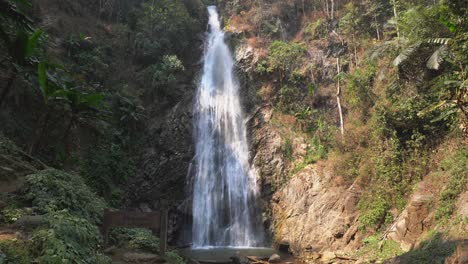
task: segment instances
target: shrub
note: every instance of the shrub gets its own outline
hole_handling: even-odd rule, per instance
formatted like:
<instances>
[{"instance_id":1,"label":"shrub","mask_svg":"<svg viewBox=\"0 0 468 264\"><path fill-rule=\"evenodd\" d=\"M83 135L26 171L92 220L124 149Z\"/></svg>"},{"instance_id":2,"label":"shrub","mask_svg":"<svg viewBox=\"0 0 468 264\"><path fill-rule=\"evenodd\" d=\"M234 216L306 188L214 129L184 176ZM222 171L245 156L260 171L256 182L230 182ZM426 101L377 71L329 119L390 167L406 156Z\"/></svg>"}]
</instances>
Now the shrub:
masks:
<instances>
[{"instance_id":1,"label":"shrub","mask_svg":"<svg viewBox=\"0 0 468 264\"><path fill-rule=\"evenodd\" d=\"M374 194L362 197L358 204L358 208L362 211L359 217L359 226L361 230L384 223L385 222L388 211L391 207L391 200L384 191L380 191Z\"/></svg>"},{"instance_id":2,"label":"shrub","mask_svg":"<svg viewBox=\"0 0 468 264\"><path fill-rule=\"evenodd\" d=\"M0 240L0 264L6 263L23 264L28 264L33 263L31 255L29 251L30 243L25 241L15 239L13 240Z\"/></svg>"},{"instance_id":3,"label":"shrub","mask_svg":"<svg viewBox=\"0 0 468 264\"><path fill-rule=\"evenodd\" d=\"M269 46L268 67L267 72L278 72L282 81L301 64L301 59L304 54L306 50L304 43L295 43L293 42L287 43L280 41L275 41Z\"/></svg>"},{"instance_id":4,"label":"shrub","mask_svg":"<svg viewBox=\"0 0 468 264\"><path fill-rule=\"evenodd\" d=\"M99 146L91 150L90 155L83 163L81 167L81 173L90 187L91 187L100 195L108 199L113 206L117 206L121 205L125 198L125 194L119 187L126 183L128 179L134 176L136 169L134 161L123 148L121 145L111 143Z\"/></svg>"},{"instance_id":5,"label":"shrub","mask_svg":"<svg viewBox=\"0 0 468 264\"><path fill-rule=\"evenodd\" d=\"M286 139L282 147L283 155L287 160L292 160L293 156L293 147L290 138L286 138Z\"/></svg>"},{"instance_id":6,"label":"shrub","mask_svg":"<svg viewBox=\"0 0 468 264\"><path fill-rule=\"evenodd\" d=\"M301 100L303 97L301 94L301 92L297 87L289 85L284 85L280 88L279 93L279 99L276 106L278 110L284 113L294 114L294 113L298 111L302 108L301 104Z\"/></svg>"},{"instance_id":7,"label":"shrub","mask_svg":"<svg viewBox=\"0 0 468 264\"><path fill-rule=\"evenodd\" d=\"M311 23L308 24L304 30L304 38L307 40L312 40L319 39L325 37L328 32L328 24L326 20L322 18L318 18L315 22Z\"/></svg>"},{"instance_id":8,"label":"shrub","mask_svg":"<svg viewBox=\"0 0 468 264\"><path fill-rule=\"evenodd\" d=\"M160 1L144 1L141 6L141 10L136 15L137 19L135 41L137 55L143 63L150 63L161 56L161 51L166 51L179 54L185 50L190 50L188 47L195 38L193 32L200 26L199 22L191 17L182 0L162 0Z\"/></svg>"},{"instance_id":9,"label":"shrub","mask_svg":"<svg viewBox=\"0 0 468 264\"><path fill-rule=\"evenodd\" d=\"M3 215L5 222L9 223L13 223L17 221L20 218L30 212L30 208L18 208L8 207L3 210L2 210L1 214Z\"/></svg>"},{"instance_id":10,"label":"shrub","mask_svg":"<svg viewBox=\"0 0 468 264\"><path fill-rule=\"evenodd\" d=\"M46 228L40 229L34 232L32 238L33 247L32 251L37 255L40 263L51 263L49 264L70 263L82 264L89 263L110 263L110 260L97 252L101 241L101 237L97 226L92 223L87 219L74 216L65 210L57 212L54 212L47 215L48 225Z\"/></svg>"},{"instance_id":11,"label":"shrub","mask_svg":"<svg viewBox=\"0 0 468 264\"><path fill-rule=\"evenodd\" d=\"M365 256L366 259L371 260L385 260L392 257L395 257L403 253L398 242L391 240L380 240L381 234L378 233L363 239L363 247L359 249L358 254L360 256Z\"/></svg>"},{"instance_id":12,"label":"shrub","mask_svg":"<svg viewBox=\"0 0 468 264\"><path fill-rule=\"evenodd\" d=\"M63 172L55 169L48 169L26 176L25 185L23 190L25 199L33 204L39 213L46 213L66 209L80 217L90 220L95 223L100 221L105 204L103 200L91 191L80 176Z\"/></svg>"},{"instance_id":13,"label":"shrub","mask_svg":"<svg viewBox=\"0 0 468 264\"><path fill-rule=\"evenodd\" d=\"M446 25L442 22L442 18L449 16L447 7L442 5L434 5L432 6L422 5L409 9L400 16L399 21L399 26L401 34L405 37L413 41L420 41L418 40L439 37L450 37L450 32Z\"/></svg>"},{"instance_id":14,"label":"shrub","mask_svg":"<svg viewBox=\"0 0 468 264\"><path fill-rule=\"evenodd\" d=\"M308 165L316 162L321 159L325 158L328 152L328 148L323 143L320 137L316 135L312 138L312 139L310 148L308 149L303 161L295 166L291 171L290 174L292 175L300 171Z\"/></svg>"},{"instance_id":15,"label":"shrub","mask_svg":"<svg viewBox=\"0 0 468 264\"><path fill-rule=\"evenodd\" d=\"M186 263L182 257L175 251L170 251L168 252L167 252L165 257L167 262L170 264L184 264Z\"/></svg>"},{"instance_id":16,"label":"shrub","mask_svg":"<svg viewBox=\"0 0 468 264\"><path fill-rule=\"evenodd\" d=\"M375 94L373 93L371 89L374 76L377 69L375 65L369 65L363 69L359 69L355 71L351 74L346 74L346 89L343 89L348 96L347 100L354 108L358 107L362 109L367 112L370 107L372 107L376 98Z\"/></svg>"},{"instance_id":17,"label":"shrub","mask_svg":"<svg viewBox=\"0 0 468 264\"><path fill-rule=\"evenodd\" d=\"M157 64L153 64L147 67L141 71L138 75L140 82L148 86L151 95L167 96L173 98L179 96L179 93L177 93L177 84L179 80L183 77L182 74L185 70L185 68L182 63L176 55L164 55L161 62Z\"/></svg>"},{"instance_id":18,"label":"shrub","mask_svg":"<svg viewBox=\"0 0 468 264\"><path fill-rule=\"evenodd\" d=\"M109 237L109 241L113 244L117 245L121 247L125 247L137 249L142 249L148 251L157 253L159 250L159 238L154 235L151 231L147 229L135 228L115 228L110 232Z\"/></svg>"}]
</instances>

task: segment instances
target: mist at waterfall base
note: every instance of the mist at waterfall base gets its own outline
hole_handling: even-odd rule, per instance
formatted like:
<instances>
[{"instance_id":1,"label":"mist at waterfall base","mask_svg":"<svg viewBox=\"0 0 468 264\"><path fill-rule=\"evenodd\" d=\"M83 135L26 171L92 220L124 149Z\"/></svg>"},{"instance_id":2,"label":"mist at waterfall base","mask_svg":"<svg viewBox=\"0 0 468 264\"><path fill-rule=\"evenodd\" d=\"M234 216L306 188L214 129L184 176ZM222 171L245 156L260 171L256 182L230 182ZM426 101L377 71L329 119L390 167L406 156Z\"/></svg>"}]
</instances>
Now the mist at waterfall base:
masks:
<instances>
[{"instance_id":1,"label":"mist at waterfall base","mask_svg":"<svg viewBox=\"0 0 468 264\"><path fill-rule=\"evenodd\" d=\"M197 249L234 247L239 248L261 247L264 242L264 233L257 209L257 198L258 190L255 170L249 165L249 153L246 128L239 96L239 85L234 75L234 61L230 51L224 40L225 34L221 28L216 7L210 5L208 9L209 17L209 27L204 54L203 74L197 91L194 111L195 115L194 127L195 143L195 161L193 189L192 220L192 248Z\"/></svg>"}]
</instances>

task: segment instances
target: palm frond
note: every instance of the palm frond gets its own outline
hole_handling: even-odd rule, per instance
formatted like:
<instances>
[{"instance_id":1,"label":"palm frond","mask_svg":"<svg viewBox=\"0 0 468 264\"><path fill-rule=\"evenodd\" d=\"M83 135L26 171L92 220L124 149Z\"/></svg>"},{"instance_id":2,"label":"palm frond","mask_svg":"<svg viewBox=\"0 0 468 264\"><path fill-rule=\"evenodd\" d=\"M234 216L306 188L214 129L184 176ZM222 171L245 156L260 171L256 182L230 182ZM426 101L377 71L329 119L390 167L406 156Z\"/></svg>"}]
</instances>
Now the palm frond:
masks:
<instances>
[{"instance_id":1,"label":"palm frond","mask_svg":"<svg viewBox=\"0 0 468 264\"><path fill-rule=\"evenodd\" d=\"M382 57L382 55L383 55L393 48L396 48L398 44L394 41L385 41L385 42L379 45L376 45L370 48L367 54L368 57L373 61L374 61Z\"/></svg>"},{"instance_id":2,"label":"palm frond","mask_svg":"<svg viewBox=\"0 0 468 264\"><path fill-rule=\"evenodd\" d=\"M434 70L439 70L440 67L442 63L449 54L449 50L447 45L442 45L431 55L426 64L427 68Z\"/></svg>"},{"instance_id":3,"label":"palm frond","mask_svg":"<svg viewBox=\"0 0 468 264\"><path fill-rule=\"evenodd\" d=\"M393 62L394 65L397 66L401 65L401 64L407 60L418 50L422 43L423 42L418 42L414 44L405 49L397 56Z\"/></svg>"},{"instance_id":4,"label":"palm frond","mask_svg":"<svg viewBox=\"0 0 468 264\"><path fill-rule=\"evenodd\" d=\"M451 39L452 38L433 38L428 40L425 42L430 43L439 44L443 45L447 45Z\"/></svg>"}]
</instances>

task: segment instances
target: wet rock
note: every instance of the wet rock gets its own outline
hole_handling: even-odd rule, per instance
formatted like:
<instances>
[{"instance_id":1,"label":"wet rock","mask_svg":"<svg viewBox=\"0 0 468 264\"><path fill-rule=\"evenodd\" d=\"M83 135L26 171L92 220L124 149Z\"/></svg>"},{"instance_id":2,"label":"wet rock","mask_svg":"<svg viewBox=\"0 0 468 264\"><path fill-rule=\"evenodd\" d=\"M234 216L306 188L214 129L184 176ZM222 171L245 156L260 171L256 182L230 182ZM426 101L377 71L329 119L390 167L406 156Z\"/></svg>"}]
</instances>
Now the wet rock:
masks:
<instances>
[{"instance_id":1,"label":"wet rock","mask_svg":"<svg viewBox=\"0 0 468 264\"><path fill-rule=\"evenodd\" d=\"M281 262L281 257L277 254L273 254L273 256L272 254L268 260L269 263L277 263Z\"/></svg>"},{"instance_id":2,"label":"wet rock","mask_svg":"<svg viewBox=\"0 0 468 264\"><path fill-rule=\"evenodd\" d=\"M237 256L233 256L231 257L230 257L232 264L241 264L241 261L239 257Z\"/></svg>"},{"instance_id":3,"label":"wet rock","mask_svg":"<svg viewBox=\"0 0 468 264\"><path fill-rule=\"evenodd\" d=\"M123 255L123 258L126 263L163 263L165 262L164 258L160 257L159 255L147 253L135 252L128 252Z\"/></svg>"}]
</instances>

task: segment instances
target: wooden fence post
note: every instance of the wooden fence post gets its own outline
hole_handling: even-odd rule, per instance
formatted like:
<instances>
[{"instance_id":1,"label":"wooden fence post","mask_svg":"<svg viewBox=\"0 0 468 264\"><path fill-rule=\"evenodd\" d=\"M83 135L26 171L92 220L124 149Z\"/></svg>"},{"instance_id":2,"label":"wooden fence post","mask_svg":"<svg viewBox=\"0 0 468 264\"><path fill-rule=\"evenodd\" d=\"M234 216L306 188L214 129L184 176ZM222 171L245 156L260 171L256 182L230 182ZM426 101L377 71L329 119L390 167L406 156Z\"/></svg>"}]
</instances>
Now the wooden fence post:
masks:
<instances>
[{"instance_id":1,"label":"wooden fence post","mask_svg":"<svg viewBox=\"0 0 468 264\"><path fill-rule=\"evenodd\" d=\"M161 216L160 239L160 249L159 249L161 257L162 256L164 256L167 250L167 241L168 221L168 211L167 207L164 207L161 211L160 218Z\"/></svg>"}]
</instances>

